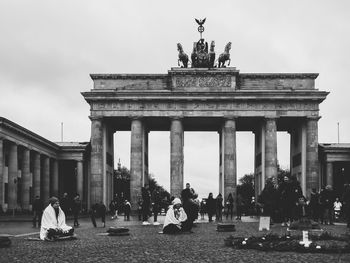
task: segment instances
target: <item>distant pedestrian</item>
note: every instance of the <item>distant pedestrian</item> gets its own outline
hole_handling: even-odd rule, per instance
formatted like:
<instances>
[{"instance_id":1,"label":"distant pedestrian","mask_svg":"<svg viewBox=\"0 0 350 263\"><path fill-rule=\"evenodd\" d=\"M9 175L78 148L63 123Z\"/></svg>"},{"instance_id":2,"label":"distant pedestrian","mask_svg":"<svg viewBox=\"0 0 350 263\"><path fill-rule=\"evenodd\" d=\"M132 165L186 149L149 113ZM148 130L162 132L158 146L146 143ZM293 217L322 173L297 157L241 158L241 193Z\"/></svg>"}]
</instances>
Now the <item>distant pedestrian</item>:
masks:
<instances>
[{"instance_id":1,"label":"distant pedestrian","mask_svg":"<svg viewBox=\"0 0 350 263\"><path fill-rule=\"evenodd\" d=\"M233 215L234 199L231 192L230 194L229 192L229 194L226 201L226 219L228 219L229 214L230 216L232 221Z\"/></svg>"},{"instance_id":2,"label":"distant pedestrian","mask_svg":"<svg viewBox=\"0 0 350 263\"><path fill-rule=\"evenodd\" d=\"M339 200L339 198L336 198L335 202L334 203L334 216L335 220L339 220L339 219L341 216L342 204Z\"/></svg>"},{"instance_id":3,"label":"distant pedestrian","mask_svg":"<svg viewBox=\"0 0 350 263\"><path fill-rule=\"evenodd\" d=\"M206 203L204 199L202 199L200 203L200 210L201 220L204 220L204 218L206 211Z\"/></svg>"},{"instance_id":4,"label":"distant pedestrian","mask_svg":"<svg viewBox=\"0 0 350 263\"><path fill-rule=\"evenodd\" d=\"M143 225L149 225L148 219L150 210L150 195L149 191L146 187L142 187L141 189L142 195L142 215Z\"/></svg>"},{"instance_id":5,"label":"distant pedestrian","mask_svg":"<svg viewBox=\"0 0 350 263\"><path fill-rule=\"evenodd\" d=\"M78 221L78 217L80 212L81 206L81 202L79 193L78 195L77 193L73 200L73 204L72 208L74 219L74 226L78 227L80 225Z\"/></svg>"},{"instance_id":6,"label":"distant pedestrian","mask_svg":"<svg viewBox=\"0 0 350 263\"><path fill-rule=\"evenodd\" d=\"M316 188L313 188L311 191L310 196L309 209L311 216L312 220L313 220L316 222L318 222L320 218L320 196L318 192L317 193Z\"/></svg>"},{"instance_id":7,"label":"distant pedestrian","mask_svg":"<svg viewBox=\"0 0 350 263\"><path fill-rule=\"evenodd\" d=\"M209 222L213 222L212 217L215 213L216 209L216 203L212 193L209 193L206 204L207 208L207 210Z\"/></svg>"},{"instance_id":8,"label":"distant pedestrian","mask_svg":"<svg viewBox=\"0 0 350 263\"><path fill-rule=\"evenodd\" d=\"M138 213L138 220L141 221L142 219L142 207L143 203L142 198L141 196L138 196L138 201L137 203L138 207L138 211L137 209Z\"/></svg>"},{"instance_id":9,"label":"distant pedestrian","mask_svg":"<svg viewBox=\"0 0 350 263\"><path fill-rule=\"evenodd\" d=\"M161 201L160 193L159 193L158 189L154 189L153 193L152 194L152 208L153 212L154 220L153 224L155 225L159 225L159 222L157 222L157 218L160 211Z\"/></svg>"},{"instance_id":10,"label":"distant pedestrian","mask_svg":"<svg viewBox=\"0 0 350 263\"><path fill-rule=\"evenodd\" d=\"M331 225L335 224L333 222L334 211L333 208L334 202L335 200L333 191L331 186L329 185L327 185L325 189L322 192L320 196L320 199L321 205L323 209L323 223L327 225L328 223Z\"/></svg>"},{"instance_id":11,"label":"distant pedestrian","mask_svg":"<svg viewBox=\"0 0 350 263\"><path fill-rule=\"evenodd\" d=\"M68 196L68 193L65 192L63 195L63 196L60 201L60 206L63 211L65 214L66 217L69 213L71 209L71 203Z\"/></svg>"},{"instance_id":12,"label":"distant pedestrian","mask_svg":"<svg viewBox=\"0 0 350 263\"><path fill-rule=\"evenodd\" d=\"M222 217L223 203L223 199L221 194L220 192L216 198L216 221L221 222L222 222Z\"/></svg>"},{"instance_id":13,"label":"distant pedestrian","mask_svg":"<svg viewBox=\"0 0 350 263\"><path fill-rule=\"evenodd\" d=\"M243 210L244 205L242 195L238 192L237 191L236 203L237 211L237 215L236 220L241 220L241 218Z\"/></svg>"},{"instance_id":14,"label":"distant pedestrian","mask_svg":"<svg viewBox=\"0 0 350 263\"><path fill-rule=\"evenodd\" d=\"M34 229L36 226L36 222L38 222L38 227L42 226L41 225L42 214L43 212L44 206L43 202L40 198L39 196L36 196L34 201L33 202L32 206L33 216L32 223L33 221L33 225Z\"/></svg>"}]
</instances>

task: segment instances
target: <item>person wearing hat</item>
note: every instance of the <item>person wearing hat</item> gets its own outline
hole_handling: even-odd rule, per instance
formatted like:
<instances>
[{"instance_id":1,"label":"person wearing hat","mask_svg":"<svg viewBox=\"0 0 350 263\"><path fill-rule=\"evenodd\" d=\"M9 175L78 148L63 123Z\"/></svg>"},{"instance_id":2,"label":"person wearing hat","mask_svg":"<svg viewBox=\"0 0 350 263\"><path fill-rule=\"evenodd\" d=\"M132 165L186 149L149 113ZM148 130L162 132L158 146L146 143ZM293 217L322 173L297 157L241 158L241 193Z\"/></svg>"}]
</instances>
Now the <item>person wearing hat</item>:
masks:
<instances>
[{"instance_id":1,"label":"person wearing hat","mask_svg":"<svg viewBox=\"0 0 350 263\"><path fill-rule=\"evenodd\" d=\"M175 198L172 203L172 205L170 205L166 215L163 227L163 233L166 234L175 234L183 232L191 232L191 224L188 222L186 213L182 207L181 201L179 198Z\"/></svg>"},{"instance_id":2,"label":"person wearing hat","mask_svg":"<svg viewBox=\"0 0 350 263\"><path fill-rule=\"evenodd\" d=\"M74 229L66 224L66 220L65 215L63 211L60 207L59 201L57 197L52 197L49 199L50 203L45 209L42 216L40 234L40 239L52 241L60 237L67 236L73 236Z\"/></svg>"}]
</instances>

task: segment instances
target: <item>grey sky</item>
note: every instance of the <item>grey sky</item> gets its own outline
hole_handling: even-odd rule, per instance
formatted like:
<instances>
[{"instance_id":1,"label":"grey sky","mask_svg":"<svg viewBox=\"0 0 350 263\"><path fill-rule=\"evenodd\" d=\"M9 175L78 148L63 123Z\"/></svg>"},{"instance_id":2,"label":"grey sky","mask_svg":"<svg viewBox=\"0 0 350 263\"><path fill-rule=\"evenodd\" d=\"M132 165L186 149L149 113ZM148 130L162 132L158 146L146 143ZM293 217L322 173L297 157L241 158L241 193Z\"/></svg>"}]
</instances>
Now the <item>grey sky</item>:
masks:
<instances>
[{"instance_id":1,"label":"grey sky","mask_svg":"<svg viewBox=\"0 0 350 263\"><path fill-rule=\"evenodd\" d=\"M60 123L64 122L64 139L68 141L88 141L90 137L89 107L79 92L93 88L89 73L165 73L177 64L176 43L180 42L188 54L191 50L191 43L199 38L194 18L207 18L204 35L207 41L215 40L217 53L222 52L227 41L232 41L231 63L242 72L316 72L321 74L316 81L316 88L332 92L320 107L319 142L337 142L337 122L340 122L340 142L350 142L350 111L348 79L350 68L350 58L348 50L350 46L350 2L345 0L331 1L286 1L278 0L260 1L163 1L49 1L45 0L25 1L1 0L0 5L0 115L9 119L53 141L60 141ZM218 134L185 134L185 180L190 181L203 197L210 191L217 193L218 167ZM150 142L151 159L150 170L162 184L169 188L169 133L151 133ZM238 176L253 170L253 138L251 134L237 134ZM123 165L129 166L129 155L128 134L117 135L116 158L121 158ZM282 134L279 138L279 161L282 166L288 167L288 136Z\"/></svg>"}]
</instances>

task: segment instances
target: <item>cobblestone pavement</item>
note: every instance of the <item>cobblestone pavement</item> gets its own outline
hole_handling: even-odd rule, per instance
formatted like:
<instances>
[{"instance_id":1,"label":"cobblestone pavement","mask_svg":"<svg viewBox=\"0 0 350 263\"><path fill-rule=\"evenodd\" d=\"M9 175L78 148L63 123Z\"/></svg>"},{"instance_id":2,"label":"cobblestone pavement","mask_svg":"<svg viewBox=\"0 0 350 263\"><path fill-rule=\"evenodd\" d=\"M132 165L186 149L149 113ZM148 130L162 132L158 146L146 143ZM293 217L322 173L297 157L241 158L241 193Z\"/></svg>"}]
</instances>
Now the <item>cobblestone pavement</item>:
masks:
<instances>
[{"instance_id":1,"label":"cobblestone pavement","mask_svg":"<svg viewBox=\"0 0 350 263\"><path fill-rule=\"evenodd\" d=\"M54 242L31 241L27 240L27 236L12 237L12 247L0 249L0 262L82 262L86 263L91 262L200 262L286 262L350 262L350 254L317 254L282 252L264 252L252 250L238 250L224 246L224 238L232 233L216 232L216 223L200 223L193 229L194 233L179 235L166 235L157 233L162 230L162 226L143 226L137 221L124 222L121 218L117 220L111 220L107 221L107 227L115 225L126 226L130 229L130 236L113 237L97 235L105 232L107 228L102 228L100 220L97 228L93 228L88 219L82 219L80 228L76 228L75 232L78 236L78 240ZM16 235L35 232L39 230L31 228L30 222L21 223L0 223L0 235L5 233ZM232 234L239 236L249 236L253 234L258 234L258 223L251 220L245 220L246 222L234 222L237 231ZM345 226L326 226L325 229L338 233L346 231ZM273 225L272 232L283 234L285 229L278 225ZM160 218L161 223L164 218Z\"/></svg>"}]
</instances>

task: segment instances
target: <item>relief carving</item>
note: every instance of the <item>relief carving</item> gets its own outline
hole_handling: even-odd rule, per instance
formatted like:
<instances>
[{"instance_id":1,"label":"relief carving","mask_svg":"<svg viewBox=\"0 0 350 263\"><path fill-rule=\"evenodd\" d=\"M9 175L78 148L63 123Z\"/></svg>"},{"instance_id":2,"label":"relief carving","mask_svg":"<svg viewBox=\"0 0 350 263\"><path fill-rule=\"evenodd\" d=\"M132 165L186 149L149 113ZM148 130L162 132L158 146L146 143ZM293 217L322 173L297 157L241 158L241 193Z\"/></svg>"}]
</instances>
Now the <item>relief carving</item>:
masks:
<instances>
[{"instance_id":1,"label":"relief carving","mask_svg":"<svg viewBox=\"0 0 350 263\"><path fill-rule=\"evenodd\" d=\"M231 78L229 77L221 77L215 76L217 77L199 77L198 79L198 83L199 87L231 87Z\"/></svg>"}]
</instances>

